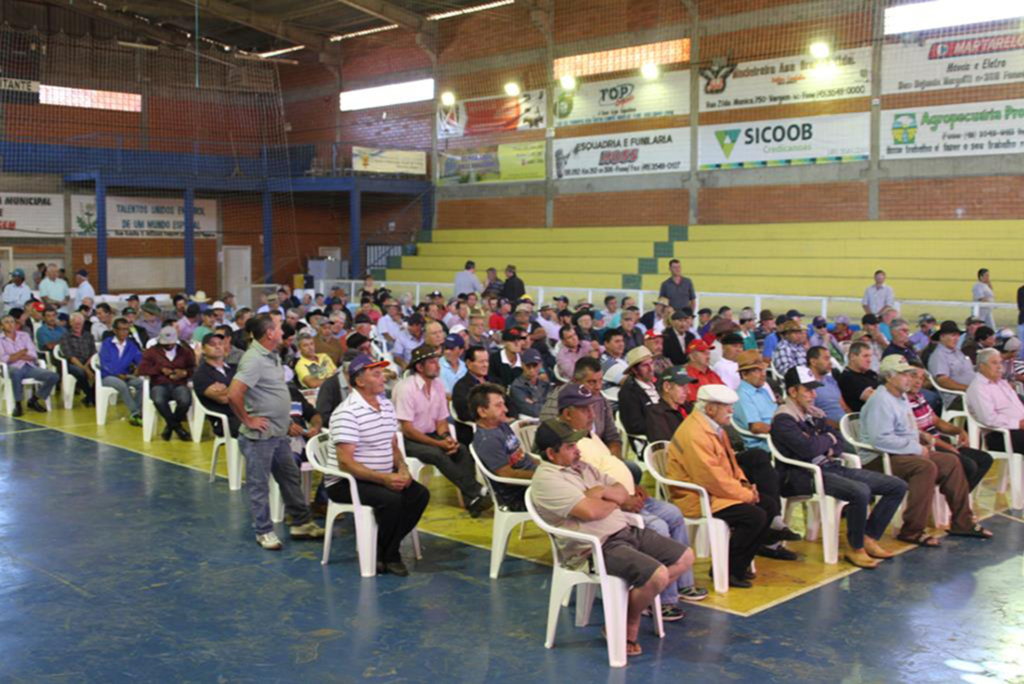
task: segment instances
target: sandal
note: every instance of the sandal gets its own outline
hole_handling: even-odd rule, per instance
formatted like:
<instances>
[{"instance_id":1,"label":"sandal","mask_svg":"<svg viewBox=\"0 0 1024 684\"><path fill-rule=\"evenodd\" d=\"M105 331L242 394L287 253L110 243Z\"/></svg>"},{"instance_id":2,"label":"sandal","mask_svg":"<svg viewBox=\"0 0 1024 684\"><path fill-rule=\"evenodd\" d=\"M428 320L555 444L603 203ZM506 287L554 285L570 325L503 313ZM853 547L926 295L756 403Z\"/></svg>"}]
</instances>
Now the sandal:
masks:
<instances>
[{"instance_id":1,"label":"sandal","mask_svg":"<svg viewBox=\"0 0 1024 684\"><path fill-rule=\"evenodd\" d=\"M918 537L905 537L901 536L897 537L898 540L904 542L928 548L939 548L940 544L938 538L932 536L922 532Z\"/></svg>"},{"instance_id":2,"label":"sandal","mask_svg":"<svg viewBox=\"0 0 1024 684\"><path fill-rule=\"evenodd\" d=\"M993 536L992 532L983 527L979 524L975 524L971 529L964 531L949 530L949 536L970 537L984 539L989 539Z\"/></svg>"},{"instance_id":3,"label":"sandal","mask_svg":"<svg viewBox=\"0 0 1024 684\"><path fill-rule=\"evenodd\" d=\"M626 653L627 657L633 657L642 655L643 651L638 641L627 640L626 641ZM602 628L602 635L607 641L607 635L606 630Z\"/></svg>"}]
</instances>

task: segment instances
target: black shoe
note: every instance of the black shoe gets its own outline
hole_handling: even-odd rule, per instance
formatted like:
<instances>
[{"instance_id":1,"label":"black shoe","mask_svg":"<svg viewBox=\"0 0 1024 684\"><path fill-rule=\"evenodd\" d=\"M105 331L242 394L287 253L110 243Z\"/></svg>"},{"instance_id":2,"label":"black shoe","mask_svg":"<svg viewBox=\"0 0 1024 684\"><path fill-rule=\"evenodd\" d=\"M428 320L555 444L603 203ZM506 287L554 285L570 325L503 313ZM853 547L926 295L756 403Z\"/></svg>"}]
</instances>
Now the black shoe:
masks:
<instances>
[{"instance_id":1,"label":"black shoe","mask_svg":"<svg viewBox=\"0 0 1024 684\"><path fill-rule=\"evenodd\" d=\"M734 576L729 576L729 586L733 588L752 588L752 582L747 579L742 578Z\"/></svg>"},{"instance_id":2,"label":"black shoe","mask_svg":"<svg viewBox=\"0 0 1024 684\"><path fill-rule=\"evenodd\" d=\"M376 568L377 574L387 574L387 564L379 560L376 564Z\"/></svg>"},{"instance_id":3,"label":"black shoe","mask_svg":"<svg viewBox=\"0 0 1024 684\"><path fill-rule=\"evenodd\" d=\"M788 527L777 531L778 535L777 541L802 541L802 536L789 528Z\"/></svg>"},{"instance_id":4,"label":"black shoe","mask_svg":"<svg viewBox=\"0 0 1024 684\"><path fill-rule=\"evenodd\" d=\"M742 577L746 580L753 580L757 578L757 573L753 571L748 567L743 573Z\"/></svg>"},{"instance_id":5,"label":"black shoe","mask_svg":"<svg viewBox=\"0 0 1024 684\"><path fill-rule=\"evenodd\" d=\"M21 402L16 402L12 414L13 417L21 417L24 413Z\"/></svg>"},{"instance_id":6,"label":"black shoe","mask_svg":"<svg viewBox=\"0 0 1024 684\"><path fill-rule=\"evenodd\" d=\"M43 405L37 397L33 396L27 403L28 408L38 412L47 413L47 410L44 404Z\"/></svg>"},{"instance_id":7,"label":"black shoe","mask_svg":"<svg viewBox=\"0 0 1024 684\"><path fill-rule=\"evenodd\" d=\"M472 518L477 518L486 510L491 507L492 502L489 496L485 495L480 495L471 500L467 505L466 508Z\"/></svg>"},{"instance_id":8,"label":"black shoe","mask_svg":"<svg viewBox=\"0 0 1024 684\"><path fill-rule=\"evenodd\" d=\"M86 394L83 400L83 405L88 408L92 408L95 407L95 402L94 398L92 394Z\"/></svg>"},{"instance_id":9,"label":"black shoe","mask_svg":"<svg viewBox=\"0 0 1024 684\"><path fill-rule=\"evenodd\" d=\"M387 573L400 577L407 577L409 573L408 569L404 563L400 561L390 562L385 564Z\"/></svg>"},{"instance_id":10,"label":"black shoe","mask_svg":"<svg viewBox=\"0 0 1024 684\"><path fill-rule=\"evenodd\" d=\"M166 426L161 434L161 438L165 441L170 441L173 430L172 426Z\"/></svg>"},{"instance_id":11,"label":"black shoe","mask_svg":"<svg viewBox=\"0 0 1024 684\"><path fill-rule=\"evenodd\" d=\"M180 425L178 425L173 428L174 433L183 441L190 442L192 438L189 432Z\"/></svg>"},{"instance_id":12,"label":"black shoe","mask_svg":"<svg viewBox=\"0 0 1024 684\"><path fill-rule=\"evenodd\" d=\"M781 546L774 548L766 547L762 547L757 551L757 555L783 561L794 561L799 560L800 557L796 553Z\"/></svg>"}]
</instances>

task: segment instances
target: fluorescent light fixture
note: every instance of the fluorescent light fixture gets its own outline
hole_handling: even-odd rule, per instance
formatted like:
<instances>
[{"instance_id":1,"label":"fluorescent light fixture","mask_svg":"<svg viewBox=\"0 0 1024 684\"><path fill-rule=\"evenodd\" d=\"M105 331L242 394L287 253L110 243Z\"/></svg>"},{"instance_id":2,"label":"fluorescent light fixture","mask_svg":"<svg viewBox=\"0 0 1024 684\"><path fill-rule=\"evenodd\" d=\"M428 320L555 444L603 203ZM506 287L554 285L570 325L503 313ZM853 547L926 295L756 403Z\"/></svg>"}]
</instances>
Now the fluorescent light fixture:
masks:
<instances>
[{"instance_id":1,"label":"fluorescent light fixture","mask_svg":"<svg viewBox=\"0 0 1024 684\"><path fill-rule=\"evenodd\" d=\"M827 43L818 41L810 45L809 51L812 57L818 60L827 59L831 53L829 45Z\"/></svg>"},{"instance_id":2,"label":"fluorescent light fixture","mask_svg":"<svg viewBox=\"0 0 1024 684\"><path fill-rule=\"evenodd\" d=\"M570 74L577 78L604 73L634 71L640 69L644 64L665 65L687 62L690 57L690 39L678 39L655 43L557 58L554 61L554 79L560 79L563 75Z\"/></svg>"},{"instance_id":3,"label":"fluorescent light fixture","mask_svg":"<svg viewBox=\"0 0 1024 684\"><path fill-rule=\"evenodd\" d=\"M657 65L652 63L644 63L641 68L641 75L648 80L653 80L658 78L660 71Z\"/></svg>"},{"instance_id":4,"label":"fluorescent light fixture","mask_svg":"<svg viewBox=\"0 0 1024 684\"><path fill-rule=\"evenodd\" d=\"M564 90L568 91L575 90L577 83L575 77L571 74L566 74L561 76L560 81L561 86Z\"/></svg>"},{"instance_id":5,"label":"fluorescent light fixture","mask_svg":"<svg viewBox=\"0 0 1024 684\"><path fill-rule=\"evenodd\" d=\"M450 91L446 91L441 94L440 100L443 106L447 107L451 107L455 104L456 100L454 93Z\"/></svg>"},{"instance_id":6,"label":"fluorescent light fixture","mask_svg":"<svg viewBox=\"0 0 1024 684\"><path fill-rule=\"evenodd\" d=\"M962 0L932 0L932 1L892 7L885 9L884 31L886 35L918 32L943 28L1013 19L1024 16L1024 4L1019 0L976 0L969 2Z\"/></svg>"},{"instance_id":7,"label":"fluorescent light fixture","mask_svg":"<svg viewBox=\"0 0 1024 684\"><path fill-rule=\"evenodd\" d=\"M255 53L258 57L266 59L298 51L305 49L305 45L297 45L297 46L259 53Z\"/></svg>"},{"instance_id":8,"label":"fluorescent light fixture","mask_svg":"<svg viewBox=\"0 0 1024 684\"><path fill-rule=\"evenodd\" d=\"M433 100L435 83L433 78L419 80L341 92L340 97L340 107L342 111L353 111L423 101Z\"/></svg>"},{"instance_id":9,"label":"fluorescent light fixture","mask_svg":"<svg viewBox=\"0 0 1024 684\"><path fill-rule=\"evenodd\" d=\"M508 96L513 97L520 95L521 91L519 84L515 82L509 82L504 85L504 91Z\"/></svg>"},{"instance_id":10,"label":"fluorescent light fixture","mask_svg":"<svg viewBox=\"0 0 1024 684\"><path fill-rule=\"evenodd\" d=\"M515 0L494 0L496 1L449 11L426 15L427 21L437 21L456 17L477 12L493 9L514 4Z\"/></svg>"},{"instance_id":11,"label":"fluorescent light fixture","mask_svg":"<svg viewBox=\"0 0 1024 684\"><path fill-rule=\"evenodd\" d=\"M339 35L331 36L329 39L330 42L336 42L371 35L382 32L393 30L400 27L396 24L390 24L388 25L362 30Z\"/></svg>"},{"instance_id":12,"label":"fluorescent light fixture","mask_svg":"<svg viewBox=\"0 0 1024 684\"><path fill-rule=\"evenodd\" d=\"M128 112L142 112L142 98L141 94L70 88L48 85L39 85L39 104Z\"/></svg>"},{"instance_id":13,"label":"fluorescent light fixture","mask_svg":"<svg viewBox=\"0 0 1024 684\"><path fill-rule=\"evenodd\" d=\"M142 50L157 51L159 46L133 42L117 40L119 46Z\"/></svg>"}]
</instances>

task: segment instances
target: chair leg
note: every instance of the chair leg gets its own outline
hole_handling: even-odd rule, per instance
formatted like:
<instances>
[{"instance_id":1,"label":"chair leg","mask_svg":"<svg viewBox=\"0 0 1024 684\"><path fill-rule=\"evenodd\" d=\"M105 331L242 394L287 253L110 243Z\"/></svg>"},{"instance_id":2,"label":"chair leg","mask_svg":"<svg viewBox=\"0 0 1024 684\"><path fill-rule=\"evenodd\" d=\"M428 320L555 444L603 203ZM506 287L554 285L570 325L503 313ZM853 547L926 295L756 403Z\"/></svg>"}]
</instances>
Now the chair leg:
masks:
<instances>
[{"instance_id":1,"label":"chair leg","mask_svg":"<svg viewBox=\"0 0 1024 684\"><path fill-rule=\"evenodd\" d=\"M655 634L660 638L665 638L664 623L662 612L662 605L660 595L656 596L651 606L652 615L654 619L652 621ZM627 592L627 609L628 607L628 590Z\"/></svg>"},{"instance_id":2,"label":"chair leg","mask_svg":"<svg viewBox=\"0 0 1024 684\"><path fill-rule=\"evenodd\" d=\"M101 394L97 399L95 408L96 412L96 423L101 426L105 425L109 404L109 400L106 396ZM97 378L97 382L99 382L99 378Z\"/></svg>"},{"instance_id":3,"label":"chair leg","mask_svg":"<svg viewBox=\"0 0 1024 684\"><path fill-rule=\"evenodd\" d=\"M596 597L597 589L597 585L593 583L584 583L576 585L576 600L575 621L576 627L584 627L589 623L593 602Z\"/></svg>"},{"instance_id":4,"label":"chair leg","mask_svg":"<svg viewBox=\"0 0 1024 684\"><path fill-rule=\"evenodd\" d=\"M199 443L202 441L205 424L205 413L193 404L190 409L189 415L190 429L193 443Z\"/></svg>"},{"instance_id":5,"label":"chair leg","mask_svg":"<svg viewBox=\"0 0 1024 684\"><path fill-rule=\"evenodd\" d=\"M414 528L411 533L412 543L416 560L422 560L422 553L420 537L419 538L418 530Z\"/></svg>"},{"instance_id":6,"label":"chair leg","mask_svg":"<svg viewBox=\"0 0 1024 684\"><path fill-rule=\"evenodd\" d=\"M565 604L572 590L572 586L565 586L562 581L564 576L559 573L559 569L557 567L553 573L551 589L549 596L548 617L546 630L545 647L549 649L553 648L560 610Z\"/></svg>"},{"instance_id":7,"label":"chair leg","mask_svg":"<svg viewBox=\"0 0 1024 684\"><path fill-rule=\"evenodd\" d=\"M806 537L807 541L816 541L822 532L823 522L820 518L822 513L819 506L805 501L803 504L805 513Z\"/></svg>"},{"instance_id":8,"label":"chair leg","mask_svg":"<svg viewBox=\"0 0 1024 684\"><path fill-rule=\"evenodd\" d=\"M271 480L269 487L269 503L271 519L273 523L280 523L284 521L284 516L285 512L284 505L279 486L276 481Z\"/></svg>"},{"instance_id":9,"label":"chair leg","mask_svg":"<svg viewBox=\"0 0 1024 684\"><path fill-rule=\"evenodd\" d=\"M495 510L494 517L490 563L490 579L498 579L500 572L500 568L507 549L508 538L515 526L514 519L501 510Z\"/></svg>"},{"instance_id":10,"label":"chair leg","mask_svg":"<svg viewBox=\"0 0 1024 684\"><path fill-rule=\"evenodd\" d=\"M626 622L628 606L628 590L622 580L617 578L607 577L601 581L602 596L605 618L605 628L609 661L610 667L623 667L627 665L626 642Z\"/></svg>"},{"instance_id":11,"label":"chair leg","mask_svg":"<svg viewBox=\"0 0 1024 684\"><path fill-rule=\"evenodd\" d=\"M331 502L328 507L328 510L325 522L325 528L324 545L322 561L322 565L328 565L332 540L333 525L337 517L343 512Z\"/></svg>"},{"instance_id":12,"label":"chair leg","mask_svg":"<svg viewBox=\"0 0 1024 684\"><path fill-rule=\"evenodd\" d=\"M712 518L707 524L709 539L710 553L712 561L713 582L716 593L727 593L729 589L729 526L723 521Z\"/></svg>"},{"instance_id":13,"label":"chair leg","mask_svg":"<svg viewBox=\"0 0 1024 684\"><path fill-rule=\"evenodd\" d=\"M819 506L821 515L821 531L823 548L824 562L833 565L838 563L839 530L839 520L841 511L844 504L831 497L826 496Z\"/></svg>"},{"instance_id":14,"label":"chair leg","mask_svg":"<svg viewBox=\"0 0 1024 684\"><path fill-rule=\"evenodd\" d=\"M148 406L149 402L144 401L142 411L142 424L143 441L148 443L152 441L156 425L155 407Z\"/></svg>"},{"instance_id":15,"label":"chair leg","mask_svg":"<svg viewBox=\"0 0 1024 684\"><path fill-rule=\"evenodd\" d=\"M237 440L233 438L228 437L226 450L228 462L228 472L229 490L233 491L241 489L242 473L242 458Z\"/></svg>"},{"instance_id":16,"label":"chair leg","mask_svg":"<svg viewBox=\"0 0 1024 684\"><path fill-rule=\"evenodd\" d=\"M365 578L376 576L377 548L378 529L373 509L368 507L360 507L355 513L354 517L357 536L357 547L361 576Z\"/></svg>"},{"instance_id":17,"label":"chair leg","mask_svg":"<svg viewBox=\"0 0 1024 684\"><path fill-rule=\"evenodd\" d=\"M1008 474L1009 478L1010 499L1011 507L1015 509L1024 509L1024 455L1015 453L1011 453L1005 470Z\"/></svg>"},{"instance_id":18,"label":"chair leg","mask_svg":"<svg viewBox=\"0 0 1024 684\"><path fill-rule=\"evenodd\" d=\"M221 448L226 448L226 443L222 440L215 440L213 448L209 482L212 483L216 480L216 470L218 458L218 453Z\"/></svg>"}]
</instances>

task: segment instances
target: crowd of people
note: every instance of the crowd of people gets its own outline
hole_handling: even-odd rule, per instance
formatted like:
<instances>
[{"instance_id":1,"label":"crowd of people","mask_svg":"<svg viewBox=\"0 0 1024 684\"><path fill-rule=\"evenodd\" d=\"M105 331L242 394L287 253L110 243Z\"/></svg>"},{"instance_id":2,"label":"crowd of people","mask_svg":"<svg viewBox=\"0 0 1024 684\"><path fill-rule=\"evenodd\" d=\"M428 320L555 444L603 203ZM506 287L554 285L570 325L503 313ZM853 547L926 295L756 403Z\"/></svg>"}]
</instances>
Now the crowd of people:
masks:
<instances>
[{"instance_id":1,"label":"crowd of people","mask_svg":"<svg viewBox=\"0 0 1024 684\"><path fill-rule=\"evenodd\" d=\"M479 517L492 503L469 449L492 476L523 480L539 513L549 524L596 534L602 541L608 571L629 581L628 650L638 652L635 636L641 612L660 594L664 619L682 619L681 603L707 597L694 580L685 520L702 516L699 497L691 488L669 487L666 501L650 495L642 485L644 445L665 443L665 478L702 486L710 497L711 514L729 525L729 584L737 589L753 586L755 556L796 563L802 558L785 544L801 538L785 522L781 498L812 494L810 472L773 457L820 466L826 494L846 502L847 562L870 570L893 555L882 538L905 498L898 539L930 548L942 543L927 526L934 496L943 496L950 510L949 534L990 538L973 513L970 495L993 465L988 449L1024 451L1024 368L1019 337L972 316L963 325L922 314L913 325L901 317L882 271L865 293L863 317L806 318L803 313L697 308L697 293L675 259L651 310L641 311L632 297L607 296L599 307L559 295L548 302L533 302L511 264L500 281L492 268L481 282L471 261L456 275L452 297L433 291L420 302L378 286L368 276L355 302L344 289L299 298L284 286L252 308L237 306L230 292L213 302L202 292L175 296L168 311L153 298L127 297L119 311L95 300L86 271L78 272L76 298L52 266L33 291L17 269L5 289L0 353L20 416L25 387L32 386L27 408L40 412L59 381L55 366L62 358L88 406L97 382L116 391L133 426L141 423L143 378L165 426L161 438L190 440L187 417L193 394L213 414L214 430L238 439L245 461L255 539L266 549L282 548L269 516L268 491L271 476L281 488L293 538L323 538L314 516L326 500L350 501L349 483L328 475L311 503L299 485L305 441L326 429L332 438L331 465L354 475L362 502L375 508L378 524L378 572L407 575L398 548L428 506L430 492L411 477L406 457L433 466L454 485L469 516ZM966 410L988 427L1009 429L1011 445L997 431L972 446L963 424L949 418ZM492 483L499 506L525 511L526 487ZM856 414L865 449L858 453L840 430L845 417ZM574 542L559 542L568 562L586 563L585 549ZM529 445L511 425L522 418L539 424ZM639 531L624 512L640 514L646 526Z\"/></svg>"}]
</instances>

